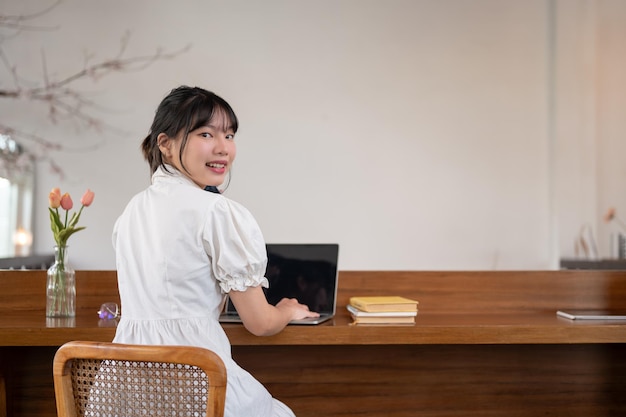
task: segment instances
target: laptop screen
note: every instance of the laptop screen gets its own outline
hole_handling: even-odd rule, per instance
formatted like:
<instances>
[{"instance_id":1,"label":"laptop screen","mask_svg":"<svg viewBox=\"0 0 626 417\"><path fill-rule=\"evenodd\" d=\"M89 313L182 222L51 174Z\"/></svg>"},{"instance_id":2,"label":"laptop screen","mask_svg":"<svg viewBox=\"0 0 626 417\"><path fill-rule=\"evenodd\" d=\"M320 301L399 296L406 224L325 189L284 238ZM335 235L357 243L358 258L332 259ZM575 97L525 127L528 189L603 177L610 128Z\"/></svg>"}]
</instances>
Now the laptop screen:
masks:
<instances>
[{"instance_id":1,"label":"laptop screen","mask_svg":"<svg viewBox=\"0 0 626 417\"><path fill-rule=\"evenodd\" d=\"M283 298L295 298L301 303L307 305L311 311L334 314L336 303L338 260L338 244L267 244L268 263L265 276L269 282L269 288L264 290L269 303L275 305ZM237 312L229 299L227 312Z\"/></svg>"}]
</instances>

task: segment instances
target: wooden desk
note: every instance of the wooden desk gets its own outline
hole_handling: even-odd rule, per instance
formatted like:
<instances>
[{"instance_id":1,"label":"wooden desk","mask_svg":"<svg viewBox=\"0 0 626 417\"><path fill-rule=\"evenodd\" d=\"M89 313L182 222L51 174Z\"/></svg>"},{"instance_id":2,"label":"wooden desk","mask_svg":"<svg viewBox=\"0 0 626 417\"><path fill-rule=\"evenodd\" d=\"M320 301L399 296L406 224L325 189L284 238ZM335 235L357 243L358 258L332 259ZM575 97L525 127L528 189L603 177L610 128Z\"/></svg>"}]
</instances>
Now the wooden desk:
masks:
<instances>
[{"instance_id":1,"label":"wooden desk","mask_svg":"<svg viewBox=\"0 0 626 417\"><path fill-rule=\"evenodd\" d=\"M261 338L250 335L241 325L225 325L237 361L266 385L272 394L292 407L298 417L319 416L492 416L626 416L626 322L574 322L556 317L557 308L626 308L626 271L446 272L373 272L341 271L337 315L333 321L317 326L290 326L277 336ZM99 327L96 312L102 301L119 301L114 271L77 271L78 314L69 327L57 327L45 318L45 271L0 271L0 371L6 386L6 414L13 416L55 416L51 371L52 358L59 345L73 339L111 341L115 328ZM399 294L420 300L416 326L351 326L345 307L350 295Z\"/></svg>"}]
</instances>

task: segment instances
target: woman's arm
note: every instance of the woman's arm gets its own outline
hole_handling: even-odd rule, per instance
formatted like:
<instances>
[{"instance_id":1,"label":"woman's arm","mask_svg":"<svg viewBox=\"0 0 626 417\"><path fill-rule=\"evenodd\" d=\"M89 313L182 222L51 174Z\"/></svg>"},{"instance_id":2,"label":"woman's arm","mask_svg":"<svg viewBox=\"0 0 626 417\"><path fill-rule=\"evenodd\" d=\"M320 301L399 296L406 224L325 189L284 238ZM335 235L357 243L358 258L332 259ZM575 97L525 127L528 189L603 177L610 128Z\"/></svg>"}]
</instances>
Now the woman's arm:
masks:
<instances>
[{"instance_id":1,"label":"woman's arm","mask_svg":"<svg viewBox=\"0 0 626 417\"><path fill-rule=\"evenodd\" d=\"M318 313L310 311L306 305L301 304L295 299L283 299L275 306L268 303L261 286L250 287L244 291L230 291L229 296L242 320L244 325L248 331L257 336L269 336L280 332L290 321L310 317L319 317Z\"/></svg>"}]
</instances>

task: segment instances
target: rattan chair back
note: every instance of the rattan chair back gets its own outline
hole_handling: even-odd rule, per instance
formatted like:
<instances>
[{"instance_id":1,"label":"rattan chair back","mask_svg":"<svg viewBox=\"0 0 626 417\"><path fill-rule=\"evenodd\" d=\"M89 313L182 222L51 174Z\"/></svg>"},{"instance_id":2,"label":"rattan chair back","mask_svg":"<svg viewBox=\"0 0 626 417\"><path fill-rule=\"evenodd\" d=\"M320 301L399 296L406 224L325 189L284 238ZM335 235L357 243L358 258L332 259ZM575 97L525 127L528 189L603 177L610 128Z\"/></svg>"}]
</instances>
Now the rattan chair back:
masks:
<instances>
[{"instance_id":1,"label":"rattan chair back","mask_svg":"<svg viewBox=\"0 0 626 417\"><path fill-rule=\"evenodd\" d=\"M61 346L54 357L53 372L58 417L132 417L136 416L223 417L226 391L226 370L223 362L214 352L200 347L177 346L133 345L82 341L73 341Z\"/></svg>"}]
</instances>

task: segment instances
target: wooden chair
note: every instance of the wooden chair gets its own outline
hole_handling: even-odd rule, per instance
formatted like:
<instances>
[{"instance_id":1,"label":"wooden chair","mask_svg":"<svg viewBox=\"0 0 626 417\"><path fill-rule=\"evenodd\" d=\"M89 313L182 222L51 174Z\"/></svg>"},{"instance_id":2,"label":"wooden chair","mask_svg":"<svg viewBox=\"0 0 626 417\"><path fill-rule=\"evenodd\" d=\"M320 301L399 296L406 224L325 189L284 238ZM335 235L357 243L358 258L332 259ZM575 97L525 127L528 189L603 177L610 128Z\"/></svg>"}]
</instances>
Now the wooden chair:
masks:
<instances>
[{"instance_id":1,"label":"wooden chair","mask_svg":"<svg viewBox=\"0 0 626 417\"><path fill-rule=\"evenodd\" d=\"M58 417L106 416L190 416L223 417L224 411L227 379L225 366L220 357L210 350L197 347L177 346L134 345L81 341L72 341L61 346L54 357L53 368L54 385Z\"/></svg>"}]
</instances>

